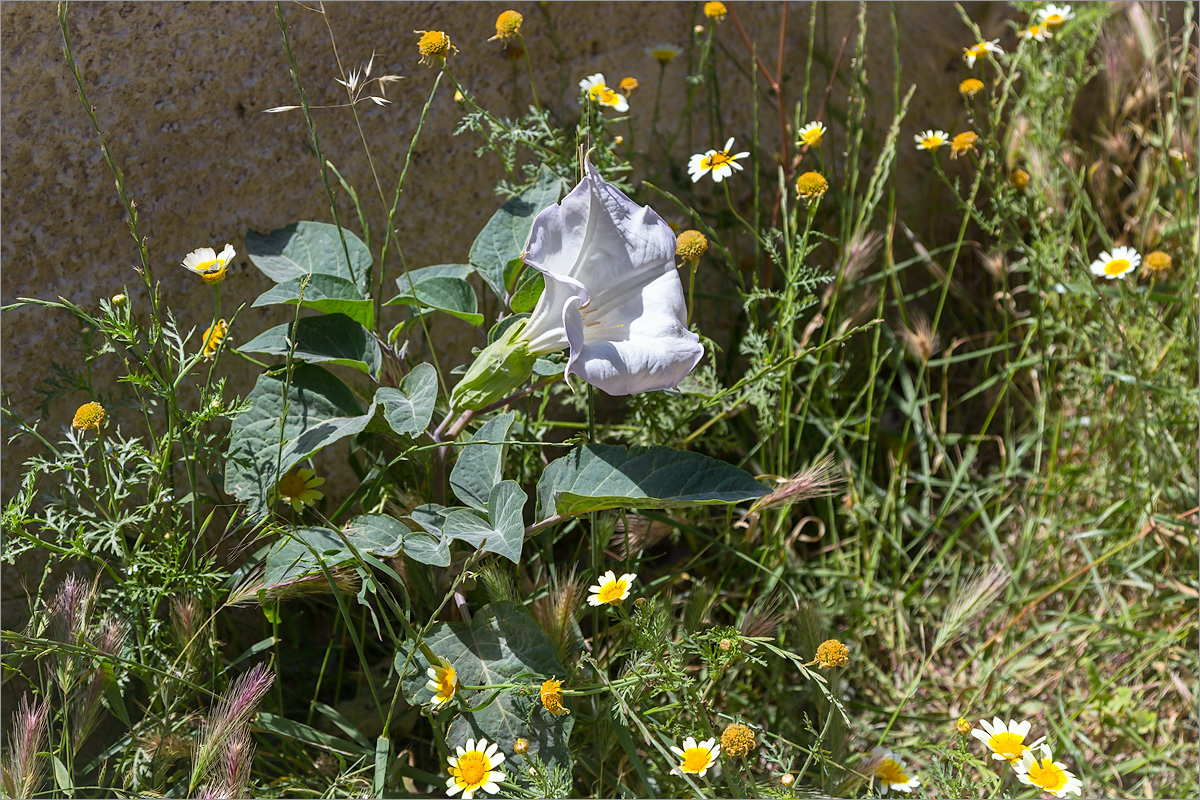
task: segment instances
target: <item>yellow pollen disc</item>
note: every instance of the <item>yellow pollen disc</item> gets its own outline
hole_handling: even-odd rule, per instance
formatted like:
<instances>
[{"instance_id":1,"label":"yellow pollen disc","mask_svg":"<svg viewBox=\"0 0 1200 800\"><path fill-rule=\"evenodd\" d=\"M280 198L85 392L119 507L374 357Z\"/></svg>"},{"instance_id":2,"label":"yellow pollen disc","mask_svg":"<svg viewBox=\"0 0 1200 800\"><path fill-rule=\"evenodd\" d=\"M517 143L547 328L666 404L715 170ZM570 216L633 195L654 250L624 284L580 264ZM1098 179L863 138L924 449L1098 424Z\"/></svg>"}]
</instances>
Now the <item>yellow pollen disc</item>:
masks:
<instances>
[{"instance_id":1,"label":"yellow pollen disc","mask_svg":"<svg viewBox=\"0 0 1200 800\"><path fill-rule=\"evenodd\" d=\"M701 166L710 170L733 162L733 158L723 151L718 151L709 156L705 157L701 162Z\"/></svg>"},{"instance_id":2,"label":"yellow pollen disc","mask_svg":"<svg viewBox=\"0 0 1200 800\"><path fill-rule=\"evenodd\" d=\"M682 763L680 767L681 772L696 774L703 770L707 769L710 761L710 750L705 748L695 747L684 751Z\"/></svg>"},{"instance_id":3,"label":"yellow pollen disc","mask_svg":"<svg viewBox=\"0 0 1200 800\"><path fill-rule=\"evenodd\" d=\"M597 596L602 603L614 603L620 601L625 592L628 584L622 580L616 580L602 587Z\"/></svg>"},{"instance_id":4,"label":"yellow pollen disc","mask_svg":"<svg viewBox=\"0 0 1200 800\"><path fill-rule=\"evenodd\" d=\"M936 149L944 144L944 140L938 137L924 137L922 143L926 149Z\"/></svg>"},{"instance_id":5,"label":"yellow pollen disc","mask_svg":"<svg viewBox=\"0 0 1200 800\"><path fill-rule=\"evenodd\" d=\"M1034 765L1030 768L1028 777L1033 784L1049 792L1056 792L1066 785L1068 779L1064 771L1048 759L1040 762L1035 761Z\"/></svg>"},{"instance_id":6,"label":"yellow pollen disc","mask_svg":"<svg viewBox=\"0 0 1200 800\"><path fill-rule=\"evenodd\" d=\"M909 782L909 777L895 760L890 759L886 759L876 767L875 774L880 780L890 784L903 784Z\"/></svg>"},{"instance_id":7,"label":"yellow pollen disc","mask_svg":"<svg viewBox=\"0 0 1200 800\"><path fill-rule=\"evenodd\" d=\"M618 104L618 96L616 92L610 89L605 88L598 98L598 102L603 105L614 106Z\"/></svg>"},{"instance_id":8,"label":"yellow pollen disc","mask_svg":"<svg viewBox=\"0 0 1200 800\"><path fill-rule=\"evenodd\" d=\"M1008 732L993 735L988 742L994 751L1014 763L1020 759L1025 749L1023 736Z\"/></svg>"},{"instance_id":9,"label":"yellow pollen disc","mask_svg":"<svg viewBox=\"0 0 1200 800\"><path fill-rule=\"evenodd\" d=\"M478 751L472 751L466 753L458 758L457 765L453 768L457 773L454 777L458 785L464 788L481 785L486 781L491 767L490 760L485 753Z\"/></svg>"},{"instance_id":10,"label":"yellow pollen disc","mask_svg":"<svg viewBox=\"0 0 1200 800\"><path fill-rule=\"evenodd\" d=\"M1057 14L1053 14L1048 16L1043 20L1043 24L1049 27L1054 27L1062 24L1064 20L1062 16Z\"/></svg>"},{"instance_id":11,"label":"yellow pollen disc","mask_svg":"<svg viewBox=\"0 0 1200 800\"><path fill-rule=\"evenodd\" d=\"M1106 264L1104 268L1105 273L1109 275L1120 275L1129 269L1130 263L1127 259L1114 259Z\"/></svg>"},{"instance_id":12,"label":"yellow pollen disc","mask_svg":"<svg viewBox=\"0 0 1200 800\"><path fill-rule=\"evenodd\" d=\"M278 492L280 496L291 499L298 496L304 492L308 487L306 481L300 478L298 472L288 472L278 483Z\"/></svg>"},{"instance_id":13,"label":"yellow pollen disc","mask_svg":"<svg viewBox=\"0 0 1200 800\"><path fill-rule=\"evenodd\" d=\"M818 129L814 129L804 133L801 138L801 139L804 144L811 145L819 142L822 136L822 132Z\"/></svg>"},{"instance_id":14,"label":"yellow pollen disc","mask_svg":"<svg viewBox=\"0 0 1200 800\"><path fill-rule=\"evenodd\" d=\"M439 670L437 683L438 687L437 697L447 699L453 696L455 692L456 680L456 675L453 669Z\"/></svg>"}]
</instances>

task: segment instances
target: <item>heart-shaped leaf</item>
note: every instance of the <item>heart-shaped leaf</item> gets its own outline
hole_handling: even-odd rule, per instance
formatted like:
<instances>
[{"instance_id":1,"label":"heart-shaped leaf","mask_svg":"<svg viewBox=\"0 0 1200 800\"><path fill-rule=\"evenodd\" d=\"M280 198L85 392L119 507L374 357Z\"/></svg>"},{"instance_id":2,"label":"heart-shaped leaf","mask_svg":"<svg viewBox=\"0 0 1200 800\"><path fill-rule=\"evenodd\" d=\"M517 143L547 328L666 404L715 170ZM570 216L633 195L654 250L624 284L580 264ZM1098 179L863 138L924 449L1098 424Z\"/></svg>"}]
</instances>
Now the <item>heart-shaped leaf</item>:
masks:
<instances>
[{"instance_id":1,"label":"heart-shaped leaf","mask_svg":"<svg viewBox=\"0 0 1200 800\"><path fill-rule=\"evenodd\" d=\"M258 269L279 284L304 275L324 274L344 278L357 287L360 296L366 296L372 263L371 253L362 241L350 231L327 223L302 221L265 234L250 231L246 234L245 241L249 257Z\"/></svg>"},{"instance_id":2,"label":"heart-shaped leaf","mask_svg":"<svg viewBox=\"0 0 1200 800\"><path fill-rule=\"evenodd\" d=\"M500 300L506 300L505 271L510 261L521 256L527 243L534 218L540 211L558 200L563 188L562 180L543 165L533 183L518 196L509 200L491 217L474 242L469 253L469 261Z\"/></svg>"},{"instance_id":3,"label":"heart-shaped leaf","mask_svg":"<svg viewBox=\"0 0 1200 800\"><path fill-rule=\"evenodd\" d=\"M239 348L246 351L285 356L292 351L296 359L311 363L330 363L353 367L373 375L378 375L382 357L378 342L362 325L342 313L300 318L293 324L286 323L266 330ZM294 352L289 343L289 333L295 341Z\"/></svg>"},{"instance_id":4,"label":"heart-shaped leaf","mask_svg":"<svg viewBox=\"0 0 1200 800\"><path fill-rule=\"evenodd\" d=\"M374 309L372 300L363 297L353 282L344 278L330 275L315 274L291 279L279 284L260 295L253 303L253 307L281 304L294 305L299 304L327 314L338 313L344 314L370 330L374 325Z\"/></svg>"},{"instance_id":5,"label":"heart-shaped leaf","mask_svg":"<svg viewBox=\"0 0 1200 800\"><path fill-rule=\"evenodd\" d=\"M469 444L459 449L458 457L451 472L450 483L455 494L461 501L474 508L483 511L488 510L488 499L492 490L501 480L501 474L506 446L502 444L488 445L480 442L491 442L501 443L506 440L516 414L510 412L496 416L483 425L472 437Z\"/></svg>"},{"instance_id":6,"label":"heart-shaped leaf","mask_svg":"<svg viewBox=\"0 0 1200 800\"><path fill-rule=\"evenodd\" d=\"M494 552L516 563L519 561L524 538L524 526L522 513L527 497L517 482L508 480L498 483L491 491L488 502L488 515L486 519L473 510L464 508L451 510L445 519L443 531L446 536L464 541L485 552Z\"/></svg>"},{"instance_id":7,"label":"heart-shaped leaf","mask_svg":"<svg viewBox=\"0 0 1200 800\"><path fill-rule=\"evenodd\" d=\"M610 508L629 507L655 509L714 504L732 504L754 500L768 493L768 488L739 467L700 454L663 447L632 447L590 444L578 448L547 466L538 484L538 517L543 520L557 513L570 515Z\"/></svg>"}]
</instances>

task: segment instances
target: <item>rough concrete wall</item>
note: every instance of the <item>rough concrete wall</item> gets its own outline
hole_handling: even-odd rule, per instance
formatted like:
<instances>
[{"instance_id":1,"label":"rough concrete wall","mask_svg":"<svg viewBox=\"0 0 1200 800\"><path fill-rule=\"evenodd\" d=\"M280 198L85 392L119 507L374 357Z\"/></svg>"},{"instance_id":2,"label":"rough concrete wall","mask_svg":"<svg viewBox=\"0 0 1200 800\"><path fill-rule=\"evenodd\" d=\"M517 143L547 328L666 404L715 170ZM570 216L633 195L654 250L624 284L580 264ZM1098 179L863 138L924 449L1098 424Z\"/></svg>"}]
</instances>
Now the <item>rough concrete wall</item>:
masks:
<instances>
[{"instance_id":1,"label":"rough concrete wall","mask_svg":"<svg viewBox=\"0 0 1200 800\"><path fill-rule=\"evenodd\" d=\"M299 219L331 219L301 113L263 114L267 107L297 102L272 3L82 3L70 5L69 26L74 51L103 132L136 200L163 298L185 327L205 328L211 316L211 293L177 264L190 249L232 243L240 254L222 287L223 309L251 301L270 284L247 261L242 237L247 230L268 231ZM65 62L54 2L0 4L0 166L3 171L0 294L6 304L21 296L64 297L89 308L128 285L133 304L145 304L133 266L139 259L107 168ZM407 76L389 88L390 107L361 106L365 132L389 201L416 123L437 72L418 66L413 29L445 29L461 50L450 62L455 74L489 108L505 114L528 102L526 77L517 76L492 35L495 17L509 4L429 2L401 3L328 3L326 18L295 4L283 5L304 84L314 105L344 101L329 33L347 70L376 53L374 74L389 72ZM525 16L524 32L544 97L569 117L577 80L593 72L638 76L644 88L633 99L634 118L646 136L658 68L643 49L658 42L685 43L699 10L690 3L572 3L547 6L565 53L566 107L551 89L560 79L547 24L533 3L514 3ZM477 135L451 136L462 114L448 90L436 99L413 158L397 227L409 266L465 261L472 238L498 204L491 187L503 174L494 157L476 159ZM901 2L898 6L903 83L920 85L901 139L900 173L915 171L910 133L933 124L950 129L961 116L956 87L966 32L950 4ZM75 360L60 345L65 317L27 309L5 314L1 323L4 390L18 412L34 414L36 385L50 375L49 359ZM380 205L353 121L344 109L315 111L323 149L372 208L372 229L381 231ZM888 4L869 4L870 120L880 136L892 116L893 54ZM812 103L823 93L828 69L848 33L852 53L855 3L832 3L820 14ZM744 143L751 137L750 94L746 78L724 62L721 91L726 129ZM780 32L781 4L748 2L735 6L748 34L772 64ZM785 42L789 64L789 100L801 89L809 4L789 3ZM668 68L661 119L677 119L683 104L685 67L678 61ZM233 337L240 342L286 317L277 307L245 312ZM438 333L460 352L478 341L478 332L451 320ZM11 494L28 447L20 444L5 453L2 489ZM718 32L723 48L748 64L748 54L730 20ZM231 391L245 393L256 371L230 358ZM779 149L779 130L765 107L760 144L767 153ZM47 426L52 432L67 424L80 396L55 405ZM1003 6L968 10L997 36ZM921 202L926 169L918 180L902 182L912 202ZM835 87L826 120L845 107L844 92ZM682 168L688 154L681 141L672 157Z\"/></svg>"}]
</instances>

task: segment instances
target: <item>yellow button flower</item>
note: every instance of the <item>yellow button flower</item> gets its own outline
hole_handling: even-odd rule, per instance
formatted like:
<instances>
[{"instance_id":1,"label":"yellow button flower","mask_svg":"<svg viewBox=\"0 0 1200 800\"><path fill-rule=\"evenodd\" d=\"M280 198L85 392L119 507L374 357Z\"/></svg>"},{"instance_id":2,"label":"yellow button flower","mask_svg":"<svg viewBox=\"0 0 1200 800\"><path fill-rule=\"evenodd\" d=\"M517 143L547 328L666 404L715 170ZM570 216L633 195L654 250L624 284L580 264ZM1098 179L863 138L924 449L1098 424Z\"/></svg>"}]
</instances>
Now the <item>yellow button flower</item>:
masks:
<instances>
[{"instance_id":1,"label":"yellow button flower","mask_svg":"<svg viewBox=\"0 0 1200 800\"><path fill-rule=\"evenodd\" d=\"M747 755L757 745L754 733L748 726L738 723L733 723L726 727L721 736L720 743L724 752L733 757L739 757Z\"/></svg>"},{"instance_id":2,"label":"yellow button flower","mask_svg":"<svg viewBox=\"0 0 1200 800\"><path fill-rule=\"evenodd\" d=\"M827 180L821 174L814 171L810 171L800 175L797 180L797 192L799 196L811 202L819 200L828 189L829 187Z\"/></svg>"},{"instance_id":3,"label":"yellow button flower","mask_svg":"<svg viewBox=\"0 0 1200 800\"><path fill-rule=\"evenodd\" d=\"M978 138L977 134L972 131L965 131L955 136L951 142L951 158L955 159L964 154L973 151L977 142Z\"/></svg>"},{"instance_id":4,"label":"yellow button flower","mask_svg":"<svg viewBox=\"0 0 1200 800\"><path fill-rule=\"evenodd\" d=\"M204 357L210 359L215 356L226 336L228 328L227 323L225 319L220 319L215 324L206 329L203 335L203 353Z\"/></svg>"},{"instance_id":5,"label":"yellow button flower","mask_svg":"<svg viewBox=\"0 0 1200 800\"><path fill-rule=\"evenodd\" d=\"M960 83L959 90L962 95L969 98L972 97L984 88L984 84L981 80L974 78L968 78Z\"/></svg>"},{"instance_id":6,"label":"yellow button flower","mask_svg":"<svg viewBox=\"0 0 1200 800\"><path fill-rule=\"evenodd\" d=\"M562 701L563 696L562 691L562 682L552 678L543 682L540 691L540 699L542 704L552 715L559 716L571 713L563 706Z\"/></svg>"},{"instance_id":7,"label":"yellow button flower","mask_svg":"<svg viewBox=\"0 0 1200 800\"><path fill-rule=\"evenodd\" d=\"M677 246L676 255L687 261L698 261L706 252L708 248L708 241L704 234L696 230L688 230L679 234L677 238Z\"/></svg>"},{"instance_id":8,"label":"yellow button flower","mask_svg":"<svg viewBox=\"0 0 1200 800\"><path fill-rule=\"evenodd\" d=\"M99 430L106 417L106 411L99 402L90 402L82 405L78 408L73 418L72 427L79 430Z\"/></svg>"},{"instance_id":9,"label":"yellow button flower","mask_svg":"<svg viewBox=\"0 0 1200 800\"><path fill-rule=\"evenodd\" d=\"M445 60L452 52L458 50L451 42L450 37L442 31L426 31L418 30L413 32L421 35L418 44L418 49L421 56L420 63L426 65L433 65L436 60Z\"/></svg>"},{"instance_id":10,"label":"yellow button flower","mask_svg":"<svg viewBox=\"0 0 1200 800\"><path fill-rule=\"evenodd\" d=\"M726 6L718 0L711 0L705 3L703 10L706 17L716 22L722 22L728 13Z\"/></svg>"},{"instance_id":11,"label":"yellow button flower","mask_svg":"<svg viewBox=\"0 0 1200 800\"><path fill-rule=\"evenodd\" d=\"M523 22L523 15L514 10L510 9L503 12L498 16L495 26L496 32L494 36L490 37L488 41L499 40L506 42L518 36Z\"/></svg>"}]
</instances>

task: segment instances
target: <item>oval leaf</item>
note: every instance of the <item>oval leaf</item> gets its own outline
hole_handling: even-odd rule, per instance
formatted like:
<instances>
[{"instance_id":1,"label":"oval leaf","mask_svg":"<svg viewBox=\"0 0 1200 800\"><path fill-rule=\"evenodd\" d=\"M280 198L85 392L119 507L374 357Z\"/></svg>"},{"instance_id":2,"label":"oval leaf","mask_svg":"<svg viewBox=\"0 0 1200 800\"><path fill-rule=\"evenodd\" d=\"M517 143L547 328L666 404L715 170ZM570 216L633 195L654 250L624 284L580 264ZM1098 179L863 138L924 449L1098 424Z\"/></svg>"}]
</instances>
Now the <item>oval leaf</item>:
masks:
<instances>
[{"instance_id":1,"label":"oval leaf","mask_svg":"<svg viewBox=\"0 0 1200 800\"><path fill-rule=\"evenodd\" d=\"M245 241L249 257L258 269L279 284L304 275L326 274L344 278L356 286L361 296L366 296L372 263L371 254L361 240L350 231L327 223L302 220L266 234L251 231L246 234Z\"/></svg>"},{"instance_id":2,"label":"oval leaf","mask_svg":"<svg viewBox=\"0 0 1200 800\"><path fill-rule=\"evenodd\" d=\"M342 277L317 274L294 278L279 284L258 297L252 305L256 307L280 304L294 305L298 304L325 313L342 313L369 329L374 328L374 310L372 301L362 296L355 284Z\"/></svg>"},{"instance_id":3,"label":"oval leaf","mask_svg":"<svg viewBox=\"0 0 1200 800\"><path fill-rule=\"evenodd\" d=\"M377 341L362 325L342 313L305 317L295 321L294 327L287 323L268 329L239 348L246 351L286 356L293 351L289 344L289 331L294 330L295 345L294 358L311 363L333 363L356 368L373 375L378 375L381 363L381 352Z\"/></svg>"},{"instance_id":4,"label":"oval leaf","mask_svg":"<svg viewBox=\"0 0 1200 800\"><path fill-rule=\"evenodd\" d=\"M699 454L660 446L627 448L623 446L590 444L578 448L547 466L538 484L539 520L558 514L571 515L603 509L626 507L657 509L710 504L732 504L754 500L768 493L768 488L739 467Z\"/></svg>"}]
</instances>

